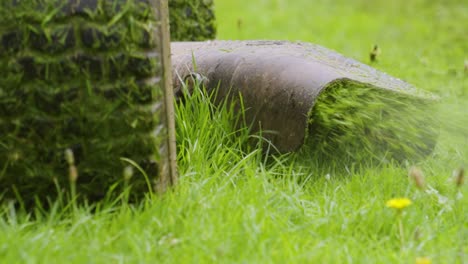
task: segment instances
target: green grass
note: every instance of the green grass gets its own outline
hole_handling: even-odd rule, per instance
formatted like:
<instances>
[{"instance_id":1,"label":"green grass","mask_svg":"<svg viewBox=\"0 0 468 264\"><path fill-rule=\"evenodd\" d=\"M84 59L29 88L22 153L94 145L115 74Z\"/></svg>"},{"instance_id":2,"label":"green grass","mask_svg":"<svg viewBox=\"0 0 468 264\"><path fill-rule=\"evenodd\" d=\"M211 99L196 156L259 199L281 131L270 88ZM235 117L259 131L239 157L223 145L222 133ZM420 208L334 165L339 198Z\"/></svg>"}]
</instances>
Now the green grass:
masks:
<instances>
[{"instance_id":1,"label":"green grass","mask_svg":"<svg viewBox=\"0 0 468 264\"><path fill-rule=\"evenodd\" d=\"M302 151L310 159L320 159L324 164L331 161L345 163L376 164L380 163L414 161L424 158L432 152L438 137L438 122L434 115L437 101L393 92L347 80L348 81L336 81L329 85L319 96L309 116L309 123L308 136Z\"/></svg>"},{"instance_id":2,"label":"green grass","mask_svg":"<svg viewBox=\"0 0 468 264\"><path fill-rule=\"evenodd\" d=\"M457 192L451 177L453 170L465 164L468 158L468 117L465 108L468 103L467 77L463 65L468 49L466 30L468 7L461 1L313 1L306 0L287 1L236 1L218 0L217 5L219 39L284 39L309 41L329 47L366 63L372 45L376 43L383 49L376 67L441 97L441 106L436 115L440 119L441 131L435 152L417 164L424 170L429 190L419 191L407 177L408 164L385 164L368 168L339 163L334 166L325 166L320 161L292 155L265 158L259 148L250 147L248 141L258 142L256 135L250 136L245 128L236 129L235 122L242 122L242 117L235 114L229 104L213 107L204 93L196 93L177 109L177 118L180 178L180 184L164 197L149 197L140 204L129 205L119 200L98 205L63 208L54 207L48 212L38 211L29 215L8 205L1 207L0 228L0 263L196 263L415 263L416 257L427 256L435 263L461 263L460 252L464 253L464 262L468 261L467 184ZM414 203L403 212L404 235L403 245L398 231L396 211L385 207L385 201L395 197L409 197Z\"/></svg>"}]
</instances>

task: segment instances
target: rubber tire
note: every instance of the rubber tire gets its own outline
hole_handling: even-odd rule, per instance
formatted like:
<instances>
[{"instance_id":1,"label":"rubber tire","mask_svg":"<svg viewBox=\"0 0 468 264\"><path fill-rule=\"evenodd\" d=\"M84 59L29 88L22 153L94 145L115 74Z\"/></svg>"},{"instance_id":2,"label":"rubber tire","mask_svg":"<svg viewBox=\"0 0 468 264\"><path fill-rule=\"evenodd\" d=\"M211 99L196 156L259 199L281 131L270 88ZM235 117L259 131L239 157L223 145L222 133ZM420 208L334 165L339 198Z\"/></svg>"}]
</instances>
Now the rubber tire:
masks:
<instances>
[{"instance_id":1,"label":"rubber tire","mask_svg":"<svg viewBox=\"0 0 468 264\"><path fill-rule=\"evenodd\" d=\"M148 0L118 0L114 1L88 0L54 0L50 1L22 0L10 0L0 4L0 125L0 188L3 192L3 198L16 199L20 196L23 203L32 204L36 196L43 201L47 198L54 198L69 186L69 164L65 161L64 151L69 148L73 151L78 174L78 192L83 199L96 200L104 197L113 184L121 182L124 168L130 164L120 161L121 156L133 160L146 170L151 179L157 177L157 150L163 139L154 133L159 124L158 103L163 97L158 82L161 72L158 50L159 44L154 28L157 23ZM140 196L148 189L146 181L133 179L134 195Z\"/></svg>"}]
</instances>

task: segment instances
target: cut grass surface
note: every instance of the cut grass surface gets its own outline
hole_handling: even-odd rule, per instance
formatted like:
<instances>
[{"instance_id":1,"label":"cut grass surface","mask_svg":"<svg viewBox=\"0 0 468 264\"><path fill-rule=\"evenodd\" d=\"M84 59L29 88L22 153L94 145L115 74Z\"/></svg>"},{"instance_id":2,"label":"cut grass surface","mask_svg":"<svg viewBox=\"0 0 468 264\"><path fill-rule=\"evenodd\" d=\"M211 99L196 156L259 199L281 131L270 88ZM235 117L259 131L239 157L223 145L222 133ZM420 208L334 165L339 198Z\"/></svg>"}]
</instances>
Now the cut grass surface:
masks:
<instances>
[{"instance_id":1,"label":"cut grass surface","mask_svg":"<svg viewBox=\"0 0 468 264\"><path fill-rule=\"evenodd\" d=\"M216 1L219 39L282 39L311 41L334 49L365 62L375 41L383 49L376 67L441 96L441 106L439 111L441 131L434 153L418 163L425 175L428 189L420 192L408 181L406 165L383 164L379 167L361 168L338 163L332 168L321 168L318 160L293 155L281 157L265 162L259 149L248 149L246 131L236 131L233 125L238 118L226 107L213 108L206 99L189 101L178 109L177 120L179 153L180 185L164 197L156 197L134 206L106 203L93 211L82 205L75 212L60 210L30 216L6 206L1 206L0 229L0 261L6 263L153 263L241 263L415 263L416 257L427 256L435 263L463 263L460 253L467 253L468 185L458 190L464 196L456 200L457 192L451 178L451 171L468 161L468 138L466 106L468 102L468 88L462 65L468 49L466 38L466 6L463 1L311 1L307 0L287 1L226 1ZM384 205L387 200L396 197L409 197L414 203L404 211L403 220L406 242L402 249L395 212ZM238 18L243 21L238 32Z\"/></svg>"}]
</instances>

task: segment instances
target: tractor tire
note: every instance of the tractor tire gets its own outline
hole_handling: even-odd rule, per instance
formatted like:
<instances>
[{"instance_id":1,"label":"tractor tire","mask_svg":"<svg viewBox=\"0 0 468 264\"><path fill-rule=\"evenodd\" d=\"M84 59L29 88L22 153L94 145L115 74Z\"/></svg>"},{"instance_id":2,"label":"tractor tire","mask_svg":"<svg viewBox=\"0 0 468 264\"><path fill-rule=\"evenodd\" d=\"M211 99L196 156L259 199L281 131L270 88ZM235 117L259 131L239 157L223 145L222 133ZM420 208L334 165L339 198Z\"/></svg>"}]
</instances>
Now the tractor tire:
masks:
<instances>
[{"instance_id":1,"label":"tractor tire","mask_svg":"<svg viewBox=\"0 0 468 264\"><path fill-rule=\"evenodd\" d=\"M126 158L138 163L153 181L158 175L159 147L165 142L161 131L161 118L163 92L159 82L162 73L159 52L160 45L157 30L158 21L154 14L150 0L50 0L46 1L28 0L5 0L0 5L0 113L0 199L19 199L26 204L32 204L38 197L41 202L48 198L54 198L68 190L70 165L75 166L78 173L76 183L77 193L81 198L94 201L103 198L115 184L123 181L123 172L128 165L120 158ZM143 175L131 178L132 194L139 196L149 189ZM75 164L68 164L64 153L71 151Z\"/></svg>"},{"instance_id":2,"label":"tractor tire","mask_svg":"<svg viewBox=\"0 0 468 264\"><path fill-rule=\"evenodd\" d=\"M216 35L216 25L213 0L169 0L170 21L171 37L171 41L198 41L215 39Z\"/></svg>"}]
</instances>

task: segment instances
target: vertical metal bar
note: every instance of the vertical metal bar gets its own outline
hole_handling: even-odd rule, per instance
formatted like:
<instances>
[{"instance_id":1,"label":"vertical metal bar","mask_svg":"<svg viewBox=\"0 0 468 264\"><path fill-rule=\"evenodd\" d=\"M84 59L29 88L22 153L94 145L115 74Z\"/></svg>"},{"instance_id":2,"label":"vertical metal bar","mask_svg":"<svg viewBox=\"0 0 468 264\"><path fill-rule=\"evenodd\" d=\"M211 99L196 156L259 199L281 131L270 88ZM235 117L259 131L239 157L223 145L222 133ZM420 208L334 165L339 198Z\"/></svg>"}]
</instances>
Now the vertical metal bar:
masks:
<instances>
[{"instance_id":1,"label":"vertical metal bar","mask_svg":"<svg viewBox=\"0 0 468 264\"><path fill-rule=\"evenodd\" d=\"M174 111L174 100L172 80L172 69L171 58L170 41L169 18L168 0L152 0L153 7L156 17L158 17L160 21L159 32L161 46L160 50L161 54L161 60L163 71L163 82L165 113L165 118L167 133L167 155L168 163L166 169L164 169L160 176L159 191L165 191L168 184L173 185L177 184L178 178L176 160L176 145Z\"/></svg>"}]
</instances>

